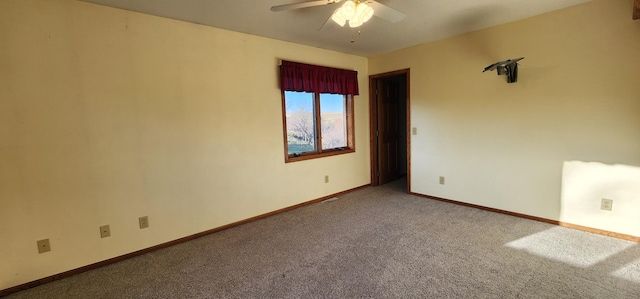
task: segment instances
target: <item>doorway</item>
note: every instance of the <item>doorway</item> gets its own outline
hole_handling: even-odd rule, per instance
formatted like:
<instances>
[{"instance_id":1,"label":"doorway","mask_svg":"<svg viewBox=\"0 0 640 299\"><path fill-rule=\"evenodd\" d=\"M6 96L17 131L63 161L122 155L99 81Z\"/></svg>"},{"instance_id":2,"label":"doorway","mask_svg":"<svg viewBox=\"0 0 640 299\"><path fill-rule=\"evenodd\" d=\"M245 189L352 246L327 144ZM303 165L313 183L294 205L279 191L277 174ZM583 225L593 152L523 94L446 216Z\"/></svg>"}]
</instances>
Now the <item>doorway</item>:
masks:
<instances>
[{"instance_id":1,"label":"doorway","mask_svg":"<svg viewBox=\"0 0 640 299\"><path fill-rule=\"evenodd\" d=\"M407 192L410 192L410 168L409 164L410 158L410 138L408 129L410 121L409 94L409 68L370 76L370 134L371 162L371 186L382 185L401 178L407 175Z\"/></svg>"}]
</instances>

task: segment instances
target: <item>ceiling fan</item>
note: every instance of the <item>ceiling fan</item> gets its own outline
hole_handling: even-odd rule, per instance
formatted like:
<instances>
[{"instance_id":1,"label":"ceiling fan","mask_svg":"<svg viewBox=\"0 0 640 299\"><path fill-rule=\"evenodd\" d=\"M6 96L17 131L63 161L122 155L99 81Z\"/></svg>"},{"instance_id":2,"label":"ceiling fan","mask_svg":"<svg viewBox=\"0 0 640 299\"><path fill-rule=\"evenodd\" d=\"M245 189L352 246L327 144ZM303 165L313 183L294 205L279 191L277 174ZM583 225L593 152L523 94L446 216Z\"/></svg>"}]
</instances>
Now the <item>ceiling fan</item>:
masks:
<instances>
[{"instance_id":1,"label":"ceiling fan","mask_svg":"<svg viewBox=\"0 0 640 299\"><path fill-rule=\"evenodd\" d=\"M348 22L350 27L357 27L363 24L374 15L393 23L399 22L405 18L405 14L376 1L370 0L313 0L296 3L272 6L271 11L277 12L281 11L298 9L325 5L329 5L344 2L343 5L336 9L329 18L342 27Z\"/></svg>"}]
</instances>

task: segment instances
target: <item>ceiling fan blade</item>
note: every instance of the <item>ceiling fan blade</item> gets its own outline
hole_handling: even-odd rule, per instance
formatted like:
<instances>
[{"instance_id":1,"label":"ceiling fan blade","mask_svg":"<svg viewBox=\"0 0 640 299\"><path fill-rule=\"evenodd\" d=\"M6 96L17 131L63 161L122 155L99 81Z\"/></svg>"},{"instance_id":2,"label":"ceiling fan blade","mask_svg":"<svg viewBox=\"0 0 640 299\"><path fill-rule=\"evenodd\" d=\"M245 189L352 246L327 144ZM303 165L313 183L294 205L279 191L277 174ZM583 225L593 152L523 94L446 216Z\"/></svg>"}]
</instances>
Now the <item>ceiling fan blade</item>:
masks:
<instances>
[{"instance_id":1,"label":"ceiling fan blade","mask_svg":"<svg viewBox=\"0 0 640 299\"><path fill-rule=\"evenodd\" d=\"M304 2L288 4L273 6L272 6L270 10L276 12L280 11L297 9L309 7L318 6L334 3L334 1L332 0L311 0L313 1L308 1Z\"/></svg>"},{"instance_id":2,"label":"ceiling fan blade","mask_svg":"<svg viewBox=\"0 0 640 299\"><path fill-rule=\"evenodd\" d=\"M386 20L392 23L396 23L402 21L406 16L405 14L387 6L375 1L371 0L367 2L369 6L374 9L374 15L378 17Z\"/></svg>"}]
</instances>

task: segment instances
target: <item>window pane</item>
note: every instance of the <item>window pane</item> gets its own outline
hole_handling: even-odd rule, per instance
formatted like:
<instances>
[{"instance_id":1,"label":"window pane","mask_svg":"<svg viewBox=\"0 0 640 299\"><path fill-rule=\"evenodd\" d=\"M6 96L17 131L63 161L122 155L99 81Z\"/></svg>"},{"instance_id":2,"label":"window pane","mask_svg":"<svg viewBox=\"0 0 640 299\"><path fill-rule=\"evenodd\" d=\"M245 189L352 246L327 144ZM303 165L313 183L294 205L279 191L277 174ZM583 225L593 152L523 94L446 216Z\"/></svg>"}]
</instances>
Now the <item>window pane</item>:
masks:
<instances>
[{"instance_id":1,"label":"window pane","mask_svg":"<svg viewBox=\"0 0 640 299\"><path fill-rule=\"evenodd\" d=\"M286 123L288 147L288 154L296 154L305 152L316 151L316 146L315 142L316 137L314 105L314 94L305 92L297 92L285 91L286 118Z\"/></svg>"},{"instance_id":2,"label":"window pane","mask_svg":"<svg viewBox=\"0 0 640 299\"><path fill-rule=\"evenodd\" d=\"M321 94L320 98L322 141L322 149L330 149L347 147L347 122L346 118L347 116L344 95L329 94Z\"/></svg>"}]
</instances>

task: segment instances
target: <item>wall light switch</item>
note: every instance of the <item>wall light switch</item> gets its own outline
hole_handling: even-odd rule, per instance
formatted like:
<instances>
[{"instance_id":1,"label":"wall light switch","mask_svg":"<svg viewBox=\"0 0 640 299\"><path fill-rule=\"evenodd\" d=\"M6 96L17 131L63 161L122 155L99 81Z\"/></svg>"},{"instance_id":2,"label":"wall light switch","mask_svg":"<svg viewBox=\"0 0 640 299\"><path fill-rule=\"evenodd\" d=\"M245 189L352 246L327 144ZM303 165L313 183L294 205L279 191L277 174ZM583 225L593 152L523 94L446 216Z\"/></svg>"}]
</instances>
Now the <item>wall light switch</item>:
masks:
<instances>
[{"instance_id":1,"label":"wall light switch","mask_svg":"<svg viewBox=\"0 0 640 299\"><path fill-rule=\"evenodd\" d=\"M417 127L413 127L412 130L412 135L417 135Z\"/></svg>"}]
</instances>

